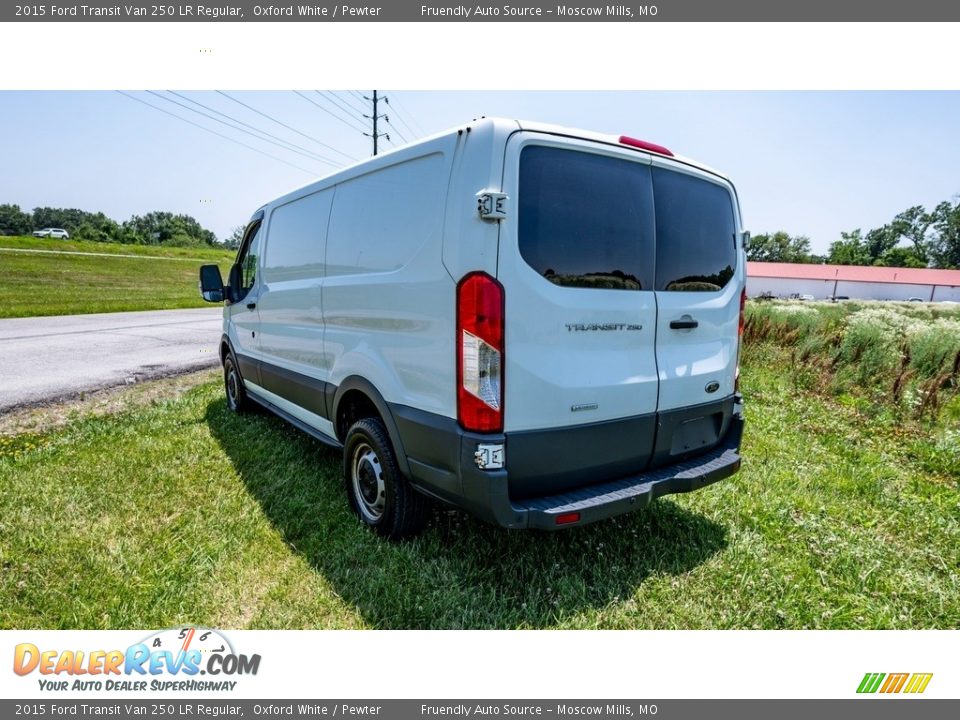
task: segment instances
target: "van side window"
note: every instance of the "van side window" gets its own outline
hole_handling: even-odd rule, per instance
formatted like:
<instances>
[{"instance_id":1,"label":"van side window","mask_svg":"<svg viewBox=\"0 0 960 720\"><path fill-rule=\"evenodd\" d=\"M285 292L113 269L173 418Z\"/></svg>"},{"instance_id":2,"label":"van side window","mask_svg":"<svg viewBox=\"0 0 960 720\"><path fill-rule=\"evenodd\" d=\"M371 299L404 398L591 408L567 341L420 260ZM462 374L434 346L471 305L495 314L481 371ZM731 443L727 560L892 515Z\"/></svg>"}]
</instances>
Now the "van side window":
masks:
<instances>
[{"instance_id":1,"label":"van side window","mask_svg":"<svg viewBox=\"0 0 960 720\"><path fill-rule=\"evenodd\" d=\"M656 270L656 289L668 291L719 291L733 278L737 256L735 242L735 222L731 195L724 186L680 172L658 167L653 169L657 243Z\"/></svg>"},{"instance_id":2,"label":"van side window","mask_svg":"<svg viewBox=\"0 0 960 720\"><path fill-rule=\"evenodd\" d=\"M262 221L258 221L248 229L237 261L240 267L240 284L239 293L240 297L245 296L254 285L260 249L261 229Z\"/></svg>"},{"instance_id":3,"label":"van side window","mask_svg":"<svg viewBox=\"0 0 960 720\"><path fill-rule=\"evenodd\" d=\"M325 274L324 255L326 244L326 233L334 190L326 189L294 200L274 209L270 217L268 236L265 240L262 268L264 281L269 284L277 282L301 280L321 277Z\"/></svg>"},{"instance_id":4,"label":"van side window","mask_svg":"<svg viewBox=\"0 0 960 720\"><path fill-rule=\"evenodd\" d=\"M571 287L626 290L652 290L654 277L654 218L650 167L636 162L605 156L542 146L528 146L521 151L518 208L519 251L526 263L554 284Z\"/></svg>"},{"instance_id":5,"label":"van side window","mask_svg":"<svg viewBox=\"0 0 960 720\"><path fill-rule=\"evenodd\" d=\"M328 231L325 272L330 277L357 274L395 271L408 263L423 246L441 238L445 195L448 178L441 170L445 158L440 152L402 162L343 182L337 185Z\"/></svg>"}]
</instances>

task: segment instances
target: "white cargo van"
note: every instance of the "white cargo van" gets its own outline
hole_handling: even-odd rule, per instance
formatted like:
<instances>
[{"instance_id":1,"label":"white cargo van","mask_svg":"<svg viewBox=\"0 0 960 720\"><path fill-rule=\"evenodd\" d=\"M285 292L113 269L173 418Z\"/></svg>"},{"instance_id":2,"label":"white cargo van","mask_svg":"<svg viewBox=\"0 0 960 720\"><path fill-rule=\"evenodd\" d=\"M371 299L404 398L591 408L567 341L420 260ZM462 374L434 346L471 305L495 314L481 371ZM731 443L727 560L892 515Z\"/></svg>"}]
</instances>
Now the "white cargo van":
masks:
<instances>
[{"instance_id":1,"label":"white cargo van","mask_svg":"<svg viewBox=\"0 0 960 720\"><path fill-rule=\"evenodd\" d=\"M344 449L343 474L349 500L363 521L393 539L421 528L429 496L506 527L554 529L580 525L642 507L660 495L694 490L737 472L743 419L737 384L746 266L737 194L728 178L649 142L511 120L483 119L362 162L266 204L253 215L225 286L215 265L200 269L204 299L226 302L221 347L228 406L240 412L253 400L320 440Z\"/></svg>"}]
</instances>

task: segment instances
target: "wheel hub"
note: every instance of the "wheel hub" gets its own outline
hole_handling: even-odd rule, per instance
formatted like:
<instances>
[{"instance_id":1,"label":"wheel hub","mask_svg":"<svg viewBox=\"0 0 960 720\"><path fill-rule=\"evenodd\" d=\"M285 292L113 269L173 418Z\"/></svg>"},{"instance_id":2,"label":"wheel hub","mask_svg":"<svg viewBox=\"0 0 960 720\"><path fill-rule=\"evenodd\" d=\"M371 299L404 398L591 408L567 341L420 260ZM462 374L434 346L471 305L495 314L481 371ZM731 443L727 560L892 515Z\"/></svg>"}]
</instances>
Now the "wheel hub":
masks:
<instances>
[{"instance_id":1,"label":"wheel hub","mask_svg":"<svg viewBox=\"0 0 960 720\"><path fill-rule=\"evenodd\" d=\"M375 522L382 517L385 505L385 484L383 476L383 469L379 459L374 450L368 445L364 443L359 446L354 454L354 461L352 465L352 480L354 492L360 511L368 521Z\"/></svg>"},{"instance_id":2,"label":"wheel hub","mask_svg":"<svg viewBox=\"0 0 960 720\"><path fill-rule=\"evenodd\" d=\"M228 373L227 384L227 391L230 403L232 407L236 407L238 403L238 399L239 395L238 390L238 381L236 372L232 370Z\"/></svg>"}]
</instances>

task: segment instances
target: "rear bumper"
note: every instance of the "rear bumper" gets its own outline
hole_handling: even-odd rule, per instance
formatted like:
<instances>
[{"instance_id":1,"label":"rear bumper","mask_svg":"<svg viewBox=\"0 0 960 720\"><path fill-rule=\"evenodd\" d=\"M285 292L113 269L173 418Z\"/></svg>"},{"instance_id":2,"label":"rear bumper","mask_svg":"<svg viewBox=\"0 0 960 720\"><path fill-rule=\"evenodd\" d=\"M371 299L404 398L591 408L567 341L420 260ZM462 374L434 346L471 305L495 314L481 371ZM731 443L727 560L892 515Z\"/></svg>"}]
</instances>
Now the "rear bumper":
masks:
<instances>
[{"instance_id":1,"label":"rear bumper","mask_svg":"<svg viewBox=\"0 0 960 720\"><path fill-rule=\"evenodd\" d=\"M558 523L558 518L578 517L571 524L582 525L629 512L647 505L654 499L664 495L691 492L735 474L741 468L740 445L744 423L741 416L734 416L724 442L703 454L678 463L634 476L592 486L579 490L522 502L519 509L526 515L526 526L546 530L562 529L568 525Z\"/></svg>"},{"instance_id":2,"label":"rear bumper","mask_svg":"<svg viewBox=\"0 0 960 720\"><path fill-rule=\"evenodd\" d=\"M616 475L609 480L585 484L574 489L532 497L511 497L508 470L482 470L476 466L474 456L478 443L505 443L508 469L511 455L509 436L487 436L464 432L454 421L398 406L391 407L409 467L412 482L425 493L467 510L483 519L505 527L553 530L586 524L639 509L660 496L693 491L735 474L741 465L740 448L743 430L742 398L729 398L734 411L725 423L725 433L716 445L700 454L638 473Z\"/></svg>"}]
</instances>

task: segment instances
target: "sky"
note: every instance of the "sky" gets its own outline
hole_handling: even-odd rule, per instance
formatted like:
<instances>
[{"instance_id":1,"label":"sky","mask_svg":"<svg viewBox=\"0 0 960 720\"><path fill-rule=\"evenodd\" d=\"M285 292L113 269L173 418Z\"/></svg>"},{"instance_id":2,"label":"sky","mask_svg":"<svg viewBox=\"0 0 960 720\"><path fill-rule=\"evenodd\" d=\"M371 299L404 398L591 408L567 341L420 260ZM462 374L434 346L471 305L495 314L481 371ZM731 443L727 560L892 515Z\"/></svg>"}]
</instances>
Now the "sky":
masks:
<instances>
[{"instance_id":1,"label":"sky","mask_svg":"<svg viewBox=\"0 0 960 720\"><path fill-rule=\"evenodd\" d=\"M824 253L842 231L878 227L906 208L919 204L929 208L960 193L960 92L565 92L381 91L390 102L379 111L390 115L388 148L484 116L516 117L651 140L726 173L737 185L746 227L754 234L779 230L810 237L815 252ZM28 211L38 206L71 207L103 213L119 221L157 209L192 215L223 239L264 202L371 154L371 139L362 135L372 90L253 92L157 92L0 91L0 203L13 203ZM185 106L261 135L256 138L189 110Z\"/></svg>"}]
</instances>

